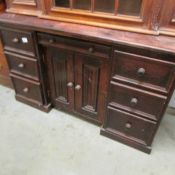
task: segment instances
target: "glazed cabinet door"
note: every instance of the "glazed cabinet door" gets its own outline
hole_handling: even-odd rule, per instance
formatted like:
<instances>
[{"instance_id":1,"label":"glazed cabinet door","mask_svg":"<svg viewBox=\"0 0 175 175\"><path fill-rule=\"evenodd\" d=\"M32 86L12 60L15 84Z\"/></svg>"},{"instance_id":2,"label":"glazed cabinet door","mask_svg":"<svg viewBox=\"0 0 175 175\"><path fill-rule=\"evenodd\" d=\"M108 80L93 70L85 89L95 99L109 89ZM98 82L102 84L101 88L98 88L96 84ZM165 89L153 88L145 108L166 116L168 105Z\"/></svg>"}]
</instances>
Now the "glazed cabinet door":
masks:
<instances>
[{"instance_id":1,"label":"glazed cabinet door","mask_svg":"<svg viewBox=\"0 0 175 175\"><path fill-rule=\"evenodd\" d=\"M73 61L73 54L70 52L66 50L62 49L49 47L46 52L47 62L47 68L50 82L51 94L51 100L54 106L58 108L65 108L69 110L72 110L74 107L74 80Z\"/></svg>"},{"instance_id":2,"label":"glazed cabinet door","mask_svg":"<svg viewBox=\"0 0 175 175\"><path fill-rule=\"evenodd\" d=\"M162 5L161 21L160 24L160 33L166 34L169 35L175 36L175 4L174 0L167 0L163 2Z\"/></svg>"},{"instance_id":3,"label":"glazed cabinet door","mask_svg":"<svg viewBox=\"0 0 175 175\"><path fill-rule=\"evenodd\" d=\"M76 54L75 59L75 110L80 113L91 118L91 119L96 120L102 122L105 114L105 106L107 86L107 81L106 76L108 72L107 65L108 64L104 61L95 57L88 56L80 54Z\"/></svg>"}]
</instances>

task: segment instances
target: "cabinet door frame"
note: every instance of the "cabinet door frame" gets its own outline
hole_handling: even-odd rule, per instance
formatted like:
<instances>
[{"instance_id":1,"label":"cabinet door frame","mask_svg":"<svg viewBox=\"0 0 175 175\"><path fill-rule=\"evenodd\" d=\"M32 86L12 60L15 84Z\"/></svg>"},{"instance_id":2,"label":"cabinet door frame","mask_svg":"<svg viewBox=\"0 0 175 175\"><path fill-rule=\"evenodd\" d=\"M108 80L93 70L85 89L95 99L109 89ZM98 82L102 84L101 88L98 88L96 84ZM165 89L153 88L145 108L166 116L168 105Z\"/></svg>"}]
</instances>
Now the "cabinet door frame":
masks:
<instances>
[{"instance_id":1,"label":"cabinet door frame","mask_svg":"<svg viewBox=\"0 0 175 175\"><path fill-rule=\"evenodd\" d=\"M153 8L157 8L157 4L161 4L160 0L143 0L141 10L141 14L140 16L118 15L116 10L115 15L106 15L106 13L89 13L83 10L73 10L71 5L70 10L60 7L62 8L56 7L54 5L54 0L43 0L43 13L40 17L42 18L58 20L67 22L78 23L82 24L95 26L109 28L123 30L132 31L136 32L154 34L158 34L157 28L153 27L154 26L153 22L157 23L157 18L155 19L156 14L154 12L159 13L159 11ZM116 2L116 9L118 4ZM115 1L118 2L118 0Z\"/></svg>"},{"instance_id":2,"label":"cabinet door frame","mask_svg":"<svg viewBox=\"0 0 175 175\"><path fill-rule=\"evenodd\" d=\"M175 4L174 0L167 0L163 3L162 10L160 21L160 33L162 34L175 36Z\"/></svg>"},{"instance_id":3,"label":"cabinet door frame","mask_svg":"<svg viewBox=\"0 0 175 175\"><path fill-rule=\"evenodd\" d=\"M110 65L109 60L104 60L100 58L92 56L90 56L78 53L75 53L75 111L76 111L81 114L84 115L92 120L102 123L104 121L106 113L106 108L107 102L106 104L109 76L110 69ZM89 94L89 96L96 93L96 97L91 97L90 101L93 103L96 101L96 105L85 105L86 101L88 101L87 93L86 96L84 90L88 88L92 88L93 87L88 87L87 82L88 81L90 81L92 86L96 86L96 90L90 93L92 93L93 94ZM76 90L76 89L76 85L80 85L82 89ZM97 82L98 83L94 85L94 80L95 78ZM84 77L89 73L89 77ZM85 72L85 71L89 72L86 75ZM95 109L92 108L95 106Z\"/></svg>"},{"instance_id":4,"label":"cabinet door frame","mask_svg":"<svg viewBox=\"0 0 175 175\"><path fill-rule=\"evenodd\" d=\"M65 49L59 48L50 47L46 47L47 51L46 52L46 59L47 61L46 66L49 82L51 99L53 105L57 108L63 108L69 111L75 110L74 109L74 75L73 60L74 58L73 53ZM67 70L66 80L67 78L66 86L65 84L66 90L64 91L68 91L66 93L67 99L56 99L57 95L56 88L54 67L53 56L53 52L55 51L59 53L60 50L69 54L66 55L69 55L66 59L65 65ZM73 83L73 87L72 88L67 86L68 81ZM60 88L65 88L61 86L60 84Z\"/></svg>"}]
</instances>

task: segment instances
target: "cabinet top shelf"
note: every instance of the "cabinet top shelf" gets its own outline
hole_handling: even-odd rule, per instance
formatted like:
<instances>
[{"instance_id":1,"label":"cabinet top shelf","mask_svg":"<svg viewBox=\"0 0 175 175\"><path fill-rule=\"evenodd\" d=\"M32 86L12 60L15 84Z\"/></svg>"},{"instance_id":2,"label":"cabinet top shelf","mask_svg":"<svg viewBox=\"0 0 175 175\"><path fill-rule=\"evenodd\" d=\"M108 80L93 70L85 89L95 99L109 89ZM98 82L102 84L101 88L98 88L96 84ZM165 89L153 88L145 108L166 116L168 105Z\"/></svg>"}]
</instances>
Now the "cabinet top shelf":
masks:
<instances>
[{"instance_id":1,"label":"cabinet top shelf","mask_svg":"<svg viewBox=\"0 0 175 175\"><path fill-rule=\"evenodd\" d=\"M12 24L17 27L19 26L24 28L27 29L55 34L61 35L64 36L74 37L79 39L83 38L84 39L93 41L109 45L110 44L114 45L117 44L125 44L133 46L134 45L138 47L144 48L148 48L151 50L157 50L165 52L175 53L175 43L173 39L173 37L167 36L161 36L148 35L136 33L129 32L116 30L102 28L77 24L62 22L48 20L44 19L40 19L35 17L15 14L3 13L4 14L0 14L0 25L1 27L5 26L9 23L10 24Z\"/></svg>"}]
</instances>

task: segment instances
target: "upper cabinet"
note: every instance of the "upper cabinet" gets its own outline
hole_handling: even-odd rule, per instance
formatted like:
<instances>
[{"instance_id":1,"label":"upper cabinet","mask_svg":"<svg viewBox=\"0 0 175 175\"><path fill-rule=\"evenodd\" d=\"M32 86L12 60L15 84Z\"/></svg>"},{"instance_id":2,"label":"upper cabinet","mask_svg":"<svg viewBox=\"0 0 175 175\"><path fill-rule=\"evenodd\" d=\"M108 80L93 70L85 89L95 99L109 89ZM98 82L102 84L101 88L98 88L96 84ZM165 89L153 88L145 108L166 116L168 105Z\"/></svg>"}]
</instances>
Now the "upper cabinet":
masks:
<instances>
[{"instance_id":1,"label":"upper cabinet","mask_svg":"<svg viewBox=\"0 0 175 175\"><path fill-rule=\"evenodd\" d=\"M161 18L160 23L160 33L170 35L175 36L175 1L173 0L166 0L163 5L162 8Z\"/></svg>"},{"instance_id":2,"label":"upper cabinet","mask_svg":"<svg viewBox=\"0 0 175 175\"><path fill-rule=\"evenodd\" d=\"M41 7L40 3L41 4L40 0L6 0L7 8L7 10L5 11L19 14L31 15L34 16L38 16L41 12Z\"/></svg>"},{"instance_id":3,"label":"upper cabinet","mask_svg":"<svg viewBox=\"0 0 175 175\"><path fill-rule=\"evenodd\" d=\"M175 36L175 0L112 0L6 0L7 6L7 12L18 13L28 15L35 15L41 18L75 23L94 26L128 31L135 32L158 35L161 34L171 35Z\"/></svg>"},{"instance_id":4,"label":"upper cabinet","mask_svg":"<svg viewBox=\"0 0 175 175\"><path fill-rule=\"evenodd\" d=\"M145 33L157 33L157 27L156 29L152 27L153 14L154 10L155 2L160 3L160 0L43 0L43 13L41 17L49 19L59 20L69 22L91 25L108 28L125 30L130 31Z\"/></svg>"}]
</instances>

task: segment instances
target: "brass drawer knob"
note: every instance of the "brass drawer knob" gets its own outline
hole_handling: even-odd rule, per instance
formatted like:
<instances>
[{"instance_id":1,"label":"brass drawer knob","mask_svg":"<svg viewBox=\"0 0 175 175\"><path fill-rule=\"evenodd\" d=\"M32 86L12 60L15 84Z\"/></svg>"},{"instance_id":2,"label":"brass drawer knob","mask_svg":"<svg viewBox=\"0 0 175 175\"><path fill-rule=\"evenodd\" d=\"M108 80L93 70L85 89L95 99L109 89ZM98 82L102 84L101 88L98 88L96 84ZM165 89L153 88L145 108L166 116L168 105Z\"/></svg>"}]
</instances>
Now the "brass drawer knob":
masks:
<instances>
[{"instance_id":1,"label":"brass drawer knob","mask_svg":"<svg viewBox=\"0 0 175 175\"><path fill-rule=\"evenodd\" d=\"M96 50L92 47L91 47L88 49L89 53L92 53Z\"/></svg>"},{"instance_id":2,"label":"brass drawer knob","mask_svg":"<svg viewBox=\"0 0 175 175\"><path fill-rule=\"evenodd\" d=\"M24 94L25 93L28 93L29 91L29 87L28 89L27 87L23 89Z\"/></svg>"},{"instance_id":3,"label":"brass drawer knob","mask_svg":"<svg viewBox=\"0 0 175 175\"><path fill-rule=\"evenodd\" d=\"M76 85L75 88L75 90L80 90L81 88L81 86L80 85Z\"/></svg>"},{"instance_id":4,"label":"brass drawer knob","mask_svg":"<svg viewBox=\"0 0 175 175\"><path fill-rule=\"evenodd\" d=\"M24 68L24 65L25 64L21 63L17 66L20 68Z\"/></svg>"},{"instance_id":5,"label":"brass drawer knob","mask_svg":"<svg viewBox=\"0 0 175 175\"><path fill-rule=\"evenodd\" d=\"M68 82L70 83L67 83L67 87L73 88L71 87L73 87L73 83L72 82Z\"/></svg>"},{"instance_id":6,"label":"brass drawer knob","mask_svg":"<svg viewBox=\"0 0 175 175\"><path fill-rule=\"evenodd\" d=\"M128 130L129 129L132 127L132 124L128 122L125 124L125 126Z\"/></svg>"},{"instance_id":7,"label":"brass drawer knob","mask_svg":"<svg viewBox=\"0 0 175 175\"><path fill-rule=\"evenodd\" d=\"M146 70L143 68L139 68L137 72L137 73L139 77L143 77L145 74Z\"/></svg>"},{"instance_id":8,"label":"brass drawer knob","mask_svg":"<svg viewBox=\"0 0 175 175\"><path fill-rule=\"evenodd\" d=\"M11 41L14 43L19 43L20 40L17 38L15 38Z\"/></svg>"},{"instance_id":9,"label":"brass drawer knob","mask_svg":"<svg viewBox=\"0 0 175 175\"><path fill-rule=\"evenodd\" d=\"M138 99L136 98L132 98L130 102L131 105L134 106L138 104Z\"/></svg>"}]
</instances>

